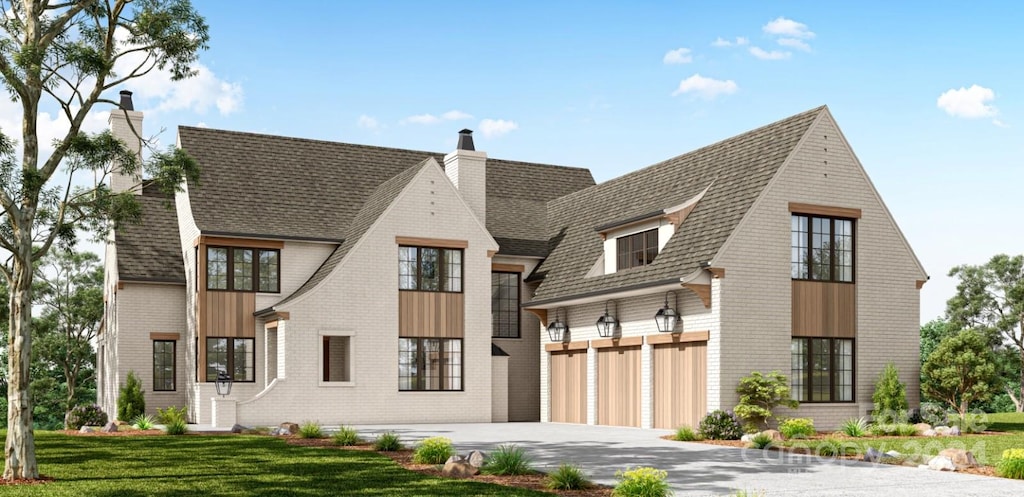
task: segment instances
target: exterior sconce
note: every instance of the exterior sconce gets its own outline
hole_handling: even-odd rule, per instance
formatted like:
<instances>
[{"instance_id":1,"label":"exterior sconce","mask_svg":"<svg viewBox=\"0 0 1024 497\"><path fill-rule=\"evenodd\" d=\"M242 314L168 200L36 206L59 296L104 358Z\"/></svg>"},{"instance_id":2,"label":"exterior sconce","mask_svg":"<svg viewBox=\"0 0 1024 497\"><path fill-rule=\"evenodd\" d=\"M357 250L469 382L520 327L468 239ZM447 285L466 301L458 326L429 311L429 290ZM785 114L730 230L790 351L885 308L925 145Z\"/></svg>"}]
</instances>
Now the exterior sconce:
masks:
<instances>
[{"instance_id":1,"label":"exterior sconce","mask_svg":"<svg viewBox=\"0 0 1024 497\"><path fill-rule=\"evenodd\" d=\"M606 300L604 314L597 320L596 325L599 336L606 338L613 337L617 330L619 324L617 318L608 313L608 303Z\"/></svg>"},{"instance_id":2,"label":"exterior sconce","mask_svg":"<svg viewBox=\"0 0 1024 497\"><path fill-rule=\"evenodd\" d=\"M677 325L681 318L675 308L669 306L668 295L671 294L675 297L676 296L675 292L669 291L665 293L665 302L663 307L658 310L654 318L659 332L666 332L675 333ZM678 305L677 298L676 299L676 305Z\"/></svg>"},{"instance_id":3,"label":"exterior sconce","mask_svg":"<svg viewBox=\"0 0 1024 497\"><path fill-rule=\"evenodd\" d=\"M222 398L230 394L231 389L233 384L233 379L223 371L219 371L215 383L217 394L222 396Z\"/></svg>"},{"instance_id":4,"label":"exterior sconce","mask_svg":"<svg viewBox=\"0 0 1024 497\"><path fill-rule=\"evenodd\" d=\"M548 325L547 330L550 340L557 343L559 342L564 343L569 341L569 328L566 322L559 319L556 314L556 319Z\"/></svg>"}]
</instances>

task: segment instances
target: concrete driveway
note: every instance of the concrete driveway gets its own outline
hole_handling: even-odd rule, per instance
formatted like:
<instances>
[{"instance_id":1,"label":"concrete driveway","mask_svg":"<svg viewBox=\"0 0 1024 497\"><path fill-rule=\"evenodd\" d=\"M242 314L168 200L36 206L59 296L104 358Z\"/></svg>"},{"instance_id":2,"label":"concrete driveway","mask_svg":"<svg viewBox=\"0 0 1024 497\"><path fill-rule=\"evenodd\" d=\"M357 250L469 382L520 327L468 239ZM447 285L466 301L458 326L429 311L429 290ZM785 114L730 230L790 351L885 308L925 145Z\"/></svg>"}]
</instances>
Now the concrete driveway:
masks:
<instances>
[{"instance_id":1,"label":"concrete driveway","mask_svg":"<svg viewBox=\"0 0 1024 497\"><path fill-rule=\"evenodd\" d=\"M787 496L867 496L908 495L961 497L972 496L1024 496L1024 482L1005 479L858 462L836 461L814 457L663 440L658 438L669 431L550 423L482 423L475 424L363 425L355 428L370 440L382 431L393 431L409 444L430 436L444 436L451 439L461 455L471 450L489 451L500 444L514 443L525 448L539 470L548 471L564 461L579 464L596 483L615 484L615 471L634 466L652 466L666 471L677 496L710 496L727 495L737 489L763 491L768 497Z\"/></svg>"}]
</instances>

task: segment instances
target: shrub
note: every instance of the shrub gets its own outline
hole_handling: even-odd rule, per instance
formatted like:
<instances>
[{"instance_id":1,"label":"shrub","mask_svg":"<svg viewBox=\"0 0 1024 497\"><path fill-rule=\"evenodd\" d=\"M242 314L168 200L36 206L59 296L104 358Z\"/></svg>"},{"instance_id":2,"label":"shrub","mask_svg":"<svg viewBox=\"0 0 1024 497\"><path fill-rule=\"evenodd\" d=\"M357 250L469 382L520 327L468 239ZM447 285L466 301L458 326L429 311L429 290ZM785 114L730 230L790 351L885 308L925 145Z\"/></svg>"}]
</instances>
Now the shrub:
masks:
<instances>
[{"instance_id":1,"label":"shrub","mask_svg":"<svg viewBox=\"0 0 1024 497\"><path fill-rule=\"evenodd\" d=\"M546 483L547 488L554 490L580 490L588 488L592 485L582 470L579 466L563 463L553 472L548 475Z\"/></svg>"},{"instance_id":2,"label":"shrub","mask_svg":"<svg viewBox=\"0 0 1024 497\"><path fill-rule=\"evenodd\" d=\"M400 450L404 447L403 446L397 435L393 432L386 432L378 436L374 444L375 450L379 451L392 452Z\"/></svg>"},{"instance_id":3,"label":"shrub","mask_svg":"<svg viewBox=\"0 0 1024 497\"><path fill-rule=\"evenodd\" d=\"M333 441L336 445L345 446L350 446L357 445L361 440L354 428L345 426L341 426L338 431L333 436Z\"/></svg>"},{"instance_id":4,"label":"shrub","mask_svg":"<svg viewBox=\"0 0 1024 497\"><path fill-rule=\"evenodd\" d=\"M1024 479L1024 449L1017 448L1015 449L1007 449L1003 451L1002 456L996 467L997 474L1006 478L1019 479Z\"/></svg>"},{"instance_id":5,"label":"shrub","mask_svg":"<svg viewBox=\"0 0 1024 497\"><path fill-rule=\"evenodd\" d=\"M717 440L737 440L741 438L744 433L739 420L736 415L730 412L720 410L716 410L707 414L700 422L699 431L700 436L706 439Z\"/></svg>"},{"instance_id":6,"label":"shrub","mask_svg":"<svg viewBox=\"0 0 1024 497\"><path fill-rule=\"evenodd\" d=\"M521 447L512 444L508 445L501 445L488 456L481 470L486 474L499 475L523 475L533 473L532 462Z\"/></svg>"},{"instance_id":7,"label":"shrub","mask_svg":"<svg viewBox=\"0 0 1024 497\"><path fill-rule=\"evenodd\" d=\"M773 371L765 375L755 370L748 376L741 379L737 388L737 392L740 396L740 402L735 408L735 413L741 418L749 422L757 424L766 428L768 420L773 417L773 410L779 406L785 406L791 408L797 408L799 403L791 398L790 392L789 381L786 376L777 371Z\"/></svg>"},{"instance_id":8,"label":"shrub","mask_svg":"<svg viewBox=\"0 0 1024 497\"><path fill-rule=\"evenodd\" d=\"M827 437L822 442L817 445L816 450L817 455L823 457L833 457L845 454L846 449L840 441L833 437Z\"/></svg>"},{"instance_id":9,"label":"shrub","mask_svg":"<svg viewBox=\"0 0 1024 497\"><path fill-rule=\"evenodd\" d=\"M172 422L166 424L165 432L169 435L183 435L188 432L188 426L186 422L182 419L174 419L170 421Z\"/></svg>"},{"instance_id":10,"label":"shrub","mask_svg":"<svg viewBox=\"0 0 1024 497\"><path fill-rule=\"evenodd\" d=\"M996 368L996 360L987 336L975 330L968 329L943 339L921 366L922 392L930 398L943 400L946 405L958 412L962 420L972 405L985 401L1001 389Z\"/></svg>"},{"instance_id":11,"label":"shrub","mask_svg":"<svg viewBox=\"0 0 1024 497\"><path fill-rule=\"evenodd\" d=\"M899 381L898 371L893 362L889 362L877 379L872 399L874 404L873 414L876 421L882 423L895 423L906 422L908 406L906 392L906 385Z\"/></svg>"},{"instance_id":12,"label":"shrub","mask_svg":"<svg viewBox=\"0 0 1024 497\"><path fill-rule=\"evenodd\" d=\"M913 436L917 435L917 430L915 426L911 424L907 423L897 423L896 426L896 434L900 436Z\"/></svg>"},{"instance_id":13,"label":"shrub","mask_svg":"<svg viewBox=\"0 0 1024 497\"><path fill-rule=\"evenodd\" d=\"M142 415L136 417L133 422L134 427L140 430L149 430L153 428L154 424L154 420L152 416L148 415Z\"/></svg>"},{"instance_id":14,"label":"shrub","mask_svg":"<svg viewBox=\"0 0 1024 497\"><path fill-rule=\"evenodd\" d=\"M971 434L984 432L987 427L988 419L987 415L983 413L967 413L961 420L959 424L962 433L966 433Z\"/></svg>"},{"instance_id":15,"label":"shrub","mask_svg":"<svg viewBox=\"0 0 1024 497\"><path fill-rule=\"evenodd\" d=\"M920 410L920 421L927 423L933 426L949 426L949 419L947 411L941 404L931 402L921 403Z\"/></svg>"},{"instance_id":16,"label":"shrub","mask_svg":"<svg viewBox=\"0 0 1024 497\"><path fill-rule=\"evenodd\" d=\"M779 430L782 435L787 438L807 438L816 434L812 419L806 418L791 418L780 423Z\"/></svg>"},{"instance_id":17,"label":"shrub","mask_svg":"<svg viewBox=\"0 0 1024 497\"><path fill-rule=\"evenodd\" d=\"M144 413L145 409L145 401L141 382L133 371L129 371L126 379L126 383L120 388L117 403L117 419L124 421L129 421Z\"/></svg>"},{"instance_id":18,"label":"shrub","mask_svg":"<svg viewBox=\"0 0 1024 497\"><path fill-rule=\"evenodd\" d=\"M443 437L431 437L420 442L415 451L413 457L413 462L419 464L442 464L455 453L450 439Z\"/></svg>"},{"instance_id":19,"label":"shrub","mask_svg":"<svg viewBox=\"0 0 1024 497\"><path fill-rule=\"evenodd\" d=\"M845 420L841 426L841 431L848 436L853 437L862 437L866 435L868 430L868 424L867 419L863 417L853 418Z\"/></svg>"},{"instance_id":20,"label":"shrub","mask_svg":"<svg viewBox=\"0 0 1024 497\"><path fill-rule=\"evenodd\" d=\"M324 437L323 430L318 422L310 421L306 421L300 425L298 433L299 438L310 439L318 439Z\"/></svg>"},{"instance_id":21,"label":"shrub","mask_svg":"<svg viewBox=\"0 0 1024 497\"><path fill-rule=\"evenodd\" d=\"M774 440L772 436L766 433L761 433L754 435L750 440L750 446L754 448L761 449L766 449L772 445Z\"/></svg>"},{"instance_id":22,"label":"shrub","mask_svg":"<svg viewBox=\"0 0 1024 497\"><path fill-rule=\"evenodd\" d=\"M172 423L177 420L186 421L187 419L187 412L185 407L177 408L173 406L170 406L164 409L157 408L157 414L156 419L159 424L167 425Z\"/></svg>"},{"instance_id":23,"label":"shrub","mask_svg":"<svg viewBox=\"0 0 1024 497\"><path fill-rule=\"evenodd\" d=\"M612 495L622 497L660 497L672 495L667 479L667 472L649 467L640 467L623 471L616 472L616 478L619 480L614 489Z\"/></svg>"},{"instance_id":24,"label":"shrub","mask_svg":"<svg viewBox=\"0 0 1024 497\"><path fill-rule=\"evenodd\" d=\"M77 430L84 426L102 426L108 424L108 416L98 405L94 404L88 405L80 405L73 407L69 414L67 428L71 430Z\"/></svg>"},{"instance_id":25,"label":"shrub","mask_svg":"<svg viewBox=\"0 0 1024 497\"><path fill-rule=\"evenodd\" d=\"M699 439L699 437L695 431L691 427L684 425L677 428L674 438L677 441L695 441Z\"/></svg>"}]
</instances>

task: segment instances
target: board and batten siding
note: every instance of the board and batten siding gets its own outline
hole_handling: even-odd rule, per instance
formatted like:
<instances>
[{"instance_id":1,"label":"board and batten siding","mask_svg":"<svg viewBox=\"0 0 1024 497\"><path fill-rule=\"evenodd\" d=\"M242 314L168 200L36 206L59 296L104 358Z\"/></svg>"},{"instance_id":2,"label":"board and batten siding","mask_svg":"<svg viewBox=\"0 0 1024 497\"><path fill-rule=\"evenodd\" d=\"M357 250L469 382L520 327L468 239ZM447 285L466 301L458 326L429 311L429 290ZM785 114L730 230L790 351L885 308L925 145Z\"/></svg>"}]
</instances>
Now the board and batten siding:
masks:
<instances>
[{"instance_id":1,"label":"board and batten siding","mask_svg":"<svg viewBox=\"0 0 1024 497\"><path fill-rule=\"evenodd\" d=\"M856 284L852 283L792 280L792 335L803 337L820 337L855 338L857 325L857 305Z\"/></svg>"},{"instance_id":2,"label":"board and batten siding","mask_svg":"<svg viewBox=\"0 0 1024 497\"><path fill-rule=\"evenodd\" d=\"M399 337L460 338L464 338L465 322L465 299L463 293L454 293L400 290L399 295Z\"/></svg>"}]
</instances>

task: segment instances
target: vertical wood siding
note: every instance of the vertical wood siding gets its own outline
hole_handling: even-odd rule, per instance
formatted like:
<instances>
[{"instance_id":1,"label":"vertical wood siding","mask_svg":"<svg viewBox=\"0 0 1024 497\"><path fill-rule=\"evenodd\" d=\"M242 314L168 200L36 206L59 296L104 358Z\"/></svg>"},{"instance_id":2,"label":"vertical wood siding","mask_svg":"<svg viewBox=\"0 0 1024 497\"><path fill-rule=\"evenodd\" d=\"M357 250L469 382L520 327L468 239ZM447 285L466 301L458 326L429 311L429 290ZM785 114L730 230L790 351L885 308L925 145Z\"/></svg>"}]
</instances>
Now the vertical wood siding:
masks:
<instances>
[{"instance_id":1,"label":"vertical wood siding","mask_svg":"<svg viewBox=\"0 0 1024 497\"><path fill-rule=\"evenodd\" d=\"M587 373L587 350L570 350L569 351L551 352L550 357L550 418L552 422L574 423L581 424L586 423L587 397L586 379Z\"/></svg>"},{"instance_id":2,"label":"vertical wood siding","mask_svg":"<svg viewBox=\"0 0 1024 497\"><path fill-rule=\"evenodd\" d=\"M641 387L640 380L641 346L607 348L598 350L598 424L607 425L640 427L641 422Z\"/></svg>"},{"instance_id":3,"label":"vertical wood siding","mask_svg":"<svg viewBox=\"0 0 1024 497\"><path fill-rule=\"evenodd\" d=\"M406 291L399 291L399 337L410 337L464 338L465 306L464 294L456 293Z\"/></svg>"},{"instance_id":4,"label":"vertical wood siding","mask_svg":"<svg viewBox=\"0 0 1024 497\"><path fill-rule=\"evenodd\" d=\"M706 412L707 391L706 386L706 358L707 342L683 342L655 345L653 349L654 403L654 428L674 429L685 424L695 429Z\"/></svg>"},{"instance_id":5,"label":"vertical wood siding","mask_svg":"<svg viewBox=\"0 0 1024 497\"><path fill-rule=\"evenodd\" d=\"M856 284L847 283L793 280L792 285L792 336L819 337L831 337L852 338L856 337L857 310Z\"/></svg>"}]
</instances>

